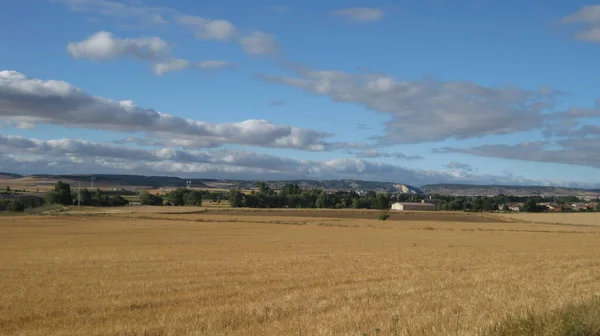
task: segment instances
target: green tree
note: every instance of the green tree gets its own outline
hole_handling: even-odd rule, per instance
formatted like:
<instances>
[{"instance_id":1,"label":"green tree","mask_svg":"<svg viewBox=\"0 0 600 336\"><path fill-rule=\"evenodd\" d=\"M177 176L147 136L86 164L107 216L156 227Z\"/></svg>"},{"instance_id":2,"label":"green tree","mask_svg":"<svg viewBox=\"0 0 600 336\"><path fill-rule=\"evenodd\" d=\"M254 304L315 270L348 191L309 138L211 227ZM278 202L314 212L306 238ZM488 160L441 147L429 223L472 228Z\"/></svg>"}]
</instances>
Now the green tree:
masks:
<instances>
[{"instance_id":1,"label":"green tree","mask_svg":"<svg viewBox=\"0 0 600 336\"><path fill-rule=\"evenodd\" d=\"M184 201L185 205L192 206L202 206L202 193L194 190L191 190L185 194L184 197Z\"/></svg>"},{"instance_id":2,"label":"green tree","mask_svg":"<svg viewBox=\"0 0 600 336\"><path fill-rule=\"evenodd\" d=\"M45 198L47 203L55 204L68 205L73 205L73 197L71 193L70 185L69 184L58 181L54 188L51 192L47 193Z\"/></svg>"},{"instance_id":3,"label":"green tree","mask_svg":"<svg viewBox=\"0 0 600 336\"><path fill-rule=\"evenodd\" d=\"M25 208L25 204L19 200L12 200L8 203L7 210L10 212L24 212Z\"/></svg>"},{"instance_id":4,"label":"green tree","mask_svg":"<svg viewBox=\"0 0 600 336\"><path fill-rule=\"evenodd\" d=\"M185 205L185 198L184 200L186 193L190 190L183 188L178 188L169 192L165 195L165 200L166 200L170 203L175 206L181 206Z\"/></svg>"},{"instance_id":5,"label":"green tree","mask_svg":"<svg viewBox=\"0 0 600 336\"><path fill-rule=\"evenodd\" d=\"M160 196L151 194L147 191L143 191L140 195L140 204L143 205L159 206L163 204L163 200Z\"/></svg>"},{"instance_id":6,"label":"green tree","mask_svg":"<svg viewBox=\"0 0 600 336\"><path fill-rule=\"evenodd\" d=\"M242 207L242 206L244 199L244 194L238 189L232 189L229 191L229 195L228 197L230 204L231 207Z\"/></svg>"},{"instance_id":7,"label":"green tree","mask_svg":"<svg viewBox=\"0 0 600 336\"><path fill-rule=\"evenodd\" d=\"M527 200L522 208L523 211L528 212L541 212L543 211L543 207L539 206L534 198L529 198Z\"/></svg>"},{"instance_id":8,"label":"green tree","mask_svg":"<svg viewBox=\"0 0 600 336\"><path fill-rule=\"evenodd\" d=\"M323 192L318 196L316 200L315 205L318 208L327 208L328 206L328 201L327 194Z\"/></svg>"},{"instance_id":9,"label":"green tree","mask_svg":"<svg viewBox=\"0 0 600 336\"><path fill-rule=\"evenodd\" d=\"M6 186L6 192L10 193L11 192L11 188L8 186Z\"/></svg>"},{"instance_id":10,"label":"green tree","mask_svg":"<svg viewBox=\"0 0 600 336\"><path fill-rule=\"evenodd\" d=\"M91 194L87 188L85 188L80 191L80 204L83 205L88 206L93 205Z\"/></svg>"}]
</instances>

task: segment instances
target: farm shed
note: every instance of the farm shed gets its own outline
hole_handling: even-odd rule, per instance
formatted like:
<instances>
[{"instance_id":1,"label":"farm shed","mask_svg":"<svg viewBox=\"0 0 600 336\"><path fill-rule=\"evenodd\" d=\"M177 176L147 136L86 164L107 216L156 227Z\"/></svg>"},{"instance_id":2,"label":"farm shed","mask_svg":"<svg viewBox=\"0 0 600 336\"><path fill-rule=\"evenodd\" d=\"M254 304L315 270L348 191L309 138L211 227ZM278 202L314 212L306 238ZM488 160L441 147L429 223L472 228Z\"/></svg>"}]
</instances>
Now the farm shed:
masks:
<instances>
[{"instance_id":1,"label":"farm shed","mask_svg":"<svg viewBox=\"0 0 600 336\"><path fill-rule=\"evenodd\" d=\"M395 202L397 203L393 203L391 209L394 210L406 211L407 210L430 211L434 211L437 210L437 209L436 205L429 203L421 203L401 202Z\"/></svg>"}]
</instances>

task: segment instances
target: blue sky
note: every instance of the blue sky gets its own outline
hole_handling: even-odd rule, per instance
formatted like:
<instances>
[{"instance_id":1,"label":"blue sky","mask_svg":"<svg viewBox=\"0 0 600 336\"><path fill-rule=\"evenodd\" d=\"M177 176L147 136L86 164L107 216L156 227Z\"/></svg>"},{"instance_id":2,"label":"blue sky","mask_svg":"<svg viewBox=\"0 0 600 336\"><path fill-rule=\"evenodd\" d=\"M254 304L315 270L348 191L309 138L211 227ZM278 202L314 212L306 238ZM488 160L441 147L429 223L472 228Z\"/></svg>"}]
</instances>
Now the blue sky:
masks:
<instances>
[{"instance_id":1,"label":"blue sky","mask_svg":"<svg viewBox=\"0 0 600 336\"><path fill-rule=\"evenodd\" d=\"M4 4L0 33L0 170L21 173L102 173L166 174L186 177L274 179L286 178L346 178L384 180L417 185L440 182L467 183L544 184L596 186L600 177L600 160L596 158L600 111L596 63L600 56L600 5L582 1L523 1L485 2L474 0L447 1L441 0L379 2L341 1L223 1L217 2L137 0L31 0Z\"/></svg>"}]
</instances>

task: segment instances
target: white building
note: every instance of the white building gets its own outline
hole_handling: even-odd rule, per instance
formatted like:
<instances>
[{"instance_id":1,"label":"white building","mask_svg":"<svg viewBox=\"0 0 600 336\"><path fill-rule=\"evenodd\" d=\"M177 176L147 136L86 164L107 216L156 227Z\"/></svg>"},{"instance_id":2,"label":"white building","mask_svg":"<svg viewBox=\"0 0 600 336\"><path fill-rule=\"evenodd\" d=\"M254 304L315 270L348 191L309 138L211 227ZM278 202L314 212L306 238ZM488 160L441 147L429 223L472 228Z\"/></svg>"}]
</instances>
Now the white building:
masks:
<instances>
[{"instance_id":1,"label":"white building","mask_svg":"<svg viewBox=\"0 0 600 336\"><path fill-rule=\"evenodd\" d=\"M397 203L393 203L391 209L394 210L405 211L409 210L418 211L433 211L437 210L437 209L436 205L430 203L400 202L395 202Z\"/></svg>"}]
</instances>

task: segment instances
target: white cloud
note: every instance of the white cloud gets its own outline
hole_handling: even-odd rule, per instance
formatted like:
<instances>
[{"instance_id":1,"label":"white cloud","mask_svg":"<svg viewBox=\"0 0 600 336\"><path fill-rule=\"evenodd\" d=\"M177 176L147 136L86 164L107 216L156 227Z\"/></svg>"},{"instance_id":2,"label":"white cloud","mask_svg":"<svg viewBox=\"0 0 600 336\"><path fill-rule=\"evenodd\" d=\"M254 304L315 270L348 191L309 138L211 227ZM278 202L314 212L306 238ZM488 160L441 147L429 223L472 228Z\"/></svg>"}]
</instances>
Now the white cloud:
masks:
<instances>
[{"instance_id":1,"label":"white cloud","mask_svg":"<svg viewBox=\"0 0 600 336\"><path fill-rule=\"evenodd\" d=\"M197 38L203 40L213 40L225 42L233 39L237 34L237 28L230 22L226 20L213 20L191 15L181 15L175 19L181 25L187 27L193 30Z\"/></svg>"},{"instance_id":2,"label":"white cloud","mask_svg":"<svg viewBox=\"0 0 600 336\"><path fill-rule=\"evenodd\" d=\"M332 11L334 15L342 16L353 22L357 22L362 23L379 21L383 18L384 12L378 9L372 8L363 7L361 8L349 8Z\"/></svg>"},{"instance_id":3,"label":"white cloud","mask_svg":"<svg viewBox=\"0 0 600 336\"><path fill-rule=\"evenodd\" d=\"M166 73L180 71L186 69L190 66L190 61L183 59L171 58L173 59L169 59L162 61L153 63L151 66L153 71L156 75L161 76Z\"/></svg>"},{"instance_id":4,"label":"white cloud","mask_svg":"<svg viewBox=\"0 0 600 336\"><path fill-rule=\"evenodd\" d=\"M155 74L160 76L167 73L181 71L186 69L193 68L201 70L216 70L233 67L233 64L223 61L210 60L206 60L194 63L184 59L173 58L158 62L154 62L152 65L152 69Z\"/></svg>"},{"instance_id":5,"label":"white cloud","mask_svg":"<svg viewBox=\"0 0 600 336\"><path fill-rule=\"evenodd\" d=\"M582 29L575 34L574 37L579 40L593 42L600 42L600 5L589 5L583 7L578 11L563 18L562 20L563 24L578 24Z\"/></svg>"},{"instance_id":6,"label":"white cloud","mask_svg":"<svg viewBox=\"0 0 600 336\"><path fill-rule=\"evenodd\" d=\"M107 173L152 174L184 176L195 176L220 178L255 179L338 179L342 178L396 182L417 185L432 183L480 183L552 185L558 182L517 177L511 175L505 176L477 175L463 170L459 175L452 172L410 169L399 166L356 159L339 158L323 161L299 160L237 150L190 151L167 148L153 150L112 145L72 139L40 140L21 137L0 135L0 166L6 171L12 171L25 174L38 173Z\"/></svg>"},{"instance_id":7,"label":"white cloud","mask_svg":"<svg viewBox=\"0 0 600 336\"><path fill-rule=\"evenodd\" d=\"M265 54L277 52L278 48L277 44L273 35L259 31L255 31L250 35L240 38L239 42L242 46L245 51L249 54Z\"/></svg>"},{"instance_id":8,"label":"white cloud","mask_svg":"<svg viewBox=\"0 0 600 336\"><path fill-rule=\"evenodd\" d=\"M133 57L132 58L149 62L152 70L156 75L161 76L167 73L181 71L185 69L194 68L203 70L210 69L214 70L232 66L226 61L208 60L193 62L183 59L170 56L171 44L157 37L147 37L127 39L120 39L109 32L101 31L90 36L85 40L78 42L70 42L67 46L67 50L71 57L75 59L90 59L96 61L104 61L113 60L125 56Z\"/></svg>"},{"instance_id":9,"label":"white cloud","mask_svg":"<svg viewBox=\"0 0 600 336\"><path fill-rule=\"evenodd\" d=\"M296 77L284 76L262 76L263 80L298 88L312 93L329 97L335 102L359 104L371 110L390 115L391 119L385 125L386 134L378 139L380 144L415 143L438 141L452 138L463 139L503 134L507 134L541 128L545 119L544 112L553 106L555 97L558 93L547 89L529 90L508 86L495 88L482 86L468 81L440 81L433 79L424 79L412 81L398 80L385 75L364 73L355 75L338 71L317 71L309 69L299 69Z\"/></svg>"},{"instance_id":10,"label":"white cloud","mask_svg":"<svg viewBox=\"0 0 600 336\"><path fill-rule=\"evenodd\" d=\"M192 31L197 39L225 42L236 41L248 54L266 54L278 51L278 46L273 35L259 31L255 31L246 36L242 34L243 29L239 29L230 21L223 19L211 19L185 13L169 8L145 6L141 0L129 5L107 0L54 0L67 6L74 12L83 12L100 15L121 21L123 25L132 25L132 20L137 20L133 25L161 24L173 21L179 25ZM95 52L94 55L105 60L111 53L105 53ZM103 41L93 41L96 45L99 42L110 43L106 37Z\"/></svg>"},{"instance_id":11,"label":"white cloud","mask_svg":"<svg viewBox=\"0 0 600 336\"><path fill-rule=\"evenodd\" d=\"M600 168L600 158L597 154L599 149L597 144L600 138L581 138L563 139L558 141L554 144L544 141L523 142L515 145L498 144L496 145L484 145L467 148L444 147L433 150L436 153L454 153L467 154L485 157L499 158L526 161L557 163L592 167L596 168Z\"/></svg>"},{"instance_id":12,"label":"white cloud","mask_svg":"<svg viewBox=\"0 0 600 336\"><path fill-rule=\"evenodd\" d=\"M67 50L70 56L76 59L81 59L85 58L100 61L104 61L114 59L126 55L139 59L148 60L164 57L170 50L170 45L165 41L157 37L148 37L129 39L120 39L115 37L111 32L101 31L90 36L86 39L80 42L70 42L67 46Z\"/></svg>"},{"instance_id":13,"label":"white cloud","mask_svg":"<svg viewBox=\"0 0 600 336\"><path fill-rule=\"evenodd\" d=\"M236 123L215 124L204 121L183 118L136 106L132 101L116 101L101 97L95 97L74 86L62 81L34 79L14 71L0 71L0 117L7 118L11 121L62 125L70 127L81 127L119 132L146 132L150 136L165 139L184 139L193 143L212 142L222 144L234 143L247 145L315 150L324 150L330 145L323 140L330 135L323 132L283 125L277 125L265 120L248 120Z\"/></svg>"}]
</instances>

